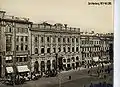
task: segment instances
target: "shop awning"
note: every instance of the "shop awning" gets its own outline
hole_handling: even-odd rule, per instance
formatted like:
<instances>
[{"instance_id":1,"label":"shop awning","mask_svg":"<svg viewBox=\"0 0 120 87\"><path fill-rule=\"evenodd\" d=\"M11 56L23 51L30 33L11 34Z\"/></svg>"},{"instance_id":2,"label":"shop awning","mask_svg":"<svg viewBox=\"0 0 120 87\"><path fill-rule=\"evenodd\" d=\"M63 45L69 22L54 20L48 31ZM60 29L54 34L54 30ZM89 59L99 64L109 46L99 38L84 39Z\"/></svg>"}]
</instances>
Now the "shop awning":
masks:
<instances>
[{"instance_id":1,"label":"shop awning","mask_svg":"<svg viewBox=\"0 0 120 87\"><path fill-rule=\"evenodd\" d=\"M29 70L27 65L23 65L25 66L17 66L18 72L29 72L31 70Z\"/></svg>"},{"instance_id":2,"label":"shop awning","mask_svg":"<svg viewBox=\"0 0 120 87\"><path fill-rule=\"evenodd\" d=\"M7 73L13 73L13 67L6 67Z\"/></svg>"},{"instance_id":3,"label":"shop awning","mask_svg":"<svg viewBox=\"0 0 120 87\"><path fill-rule=\"evenodd\" d=\"M99 57L93 57L93 61L97 62L98 60L99 62Z\"/></svg>"},{"instance_id":4,"label":"shop awning","mask_svg":"<svg viewBox=\"0 0 120 87\"><path fill-rule=\"evenodd\" d=\"M5 60L12 60L12 56L8 56L8 58L7 56Z\"/></svg>"}]
</instances>

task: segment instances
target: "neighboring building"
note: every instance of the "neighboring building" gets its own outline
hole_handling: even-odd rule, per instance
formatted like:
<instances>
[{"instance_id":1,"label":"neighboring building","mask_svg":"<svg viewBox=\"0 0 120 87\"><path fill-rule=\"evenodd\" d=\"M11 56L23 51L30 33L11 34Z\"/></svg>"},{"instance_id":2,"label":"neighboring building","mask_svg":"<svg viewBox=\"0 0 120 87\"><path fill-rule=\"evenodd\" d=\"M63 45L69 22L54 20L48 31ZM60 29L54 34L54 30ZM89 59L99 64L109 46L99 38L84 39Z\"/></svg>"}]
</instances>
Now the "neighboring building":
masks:
<instances>
[{"instance_id":1,"label":"neighboring building","mask_svg":"<svg viewBox=\"0 0 120 87\"><path fill-rule=\"evenodd\" d=\"M3 76L7 73L9 73L14 72L13 67L15 63L16 68L20 66L21 66L24 68L23 70L26 68L27 70L27 67L22 66L23 65L30 65L28 64L29 62L28 55L29 49L29 45L28 47L29 43L28 44L29 36L29 29L31 26L30 27L31 22L29 22L29 20L25 18L16 17L12 16L6 15L4 11L0 11L0 33L1 31L0 37L1 51L2 55L0 56L1 66L0 70L1 76ZM18 71L19 73L19 70Z\"/></svg>"},{"instance_id":2,"label":"neighboring building","mask_svg":"<svg viewBox=\"0 0 120 87\"><path fill-rule=\"evenodd\" d=\"M111 34L102 34L91 32L92 33L84 32L86 33L81 32L81 49L82 57L84 61L81 63L84 65L88 65L92 63L94 61L108 61L110 60L110 56L109 51L110 46L109 42L112 41L113 43L113 34L109 33ZM111 49L113 49L112 46ZM110 35L112 36L109 36Z\"/></svg>"},{"instance_id":3,"label":"neighboring building","mask_svg":"<svg viewBox=\"0 0 120 87\"><path fill-rule=\"evenodd\" d=\"M80 30L79 28L75 28L67 27L67 25L63 25L59 23L58 23L54 25L49 24L44 22L45 23L39 24L34 24L32 25L31 34L31 57L32 57L31 61L32 67L31 66L32 71L38 72L39 71L45 72L46 70L50 70L55 69L56 65L56 54L58 54L58 64L59 69L61 69L65 70L73 68L74 69L80 66L80 62L82 59L80 49ZM64 67L60 68L60 65Z\"/></svg>"}]
</instances>

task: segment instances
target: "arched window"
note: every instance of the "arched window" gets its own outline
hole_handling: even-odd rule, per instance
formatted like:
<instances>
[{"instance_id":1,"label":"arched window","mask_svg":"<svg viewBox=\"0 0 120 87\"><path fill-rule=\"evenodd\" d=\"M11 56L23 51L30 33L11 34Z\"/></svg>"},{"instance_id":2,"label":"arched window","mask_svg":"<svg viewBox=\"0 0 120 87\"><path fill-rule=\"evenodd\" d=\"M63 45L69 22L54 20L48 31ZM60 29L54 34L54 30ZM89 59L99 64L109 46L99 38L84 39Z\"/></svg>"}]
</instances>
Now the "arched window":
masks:
<instances>
[{"instance_id":1,"label":"arched window","mask_svg":"<svg viewBox=\"0 0 120 87\"><path fill-rule=\"evenodd\" d=\"M47 53L50 53L50 48L47 48Z\"/></svg>"},{"instance_id":2,"label":"arched window","mask_svg":"<svg viewBox=\"0 0 120 87\"><path fill-rule=\"evenodd\" d=\"M69 59L68 57L67 62L70 62L70 58Z\"/></svg>"},{"instance_id":3,"label":"arched window","mask_svg":"<svg viewBox=\"0 0 120 87\"><path fill-rule=\"evenodd\" d=\"M76 52L80 51L79 50L77 46L76 48Z\"/></svg>"},{"instance_id":4,"label":"arched window","mask_svg":"<svg viewBox=\"0 0 120 87\"><path fill-rule=\"evenodd\" d=\"M45 62L43 61L41 61L41 71L44 72L45 70Z\"/></svg>"},{"instance_id":5,"label":"arched window","mask_svg":"<svg viewBox=\"0 0 120 87\"><path fill-rule=\"evenodd\" d=\"M35 61L34 66L34 72L37 73L39 72L39 65L38 61Z\"/></svg>"},{"instance_id":6,"label":"arched window","mask_svg":"<svg viewBox=\"0 0 120 87\"><path fill-rule=\"evenodd\" d=\"M41 53L44 53L44 48L41 48Z\"/></svg>"},{"instance_id":7,"label":"arched window","mask_svg":"<svg viewBox=\"0 0 120 87\"><path fill-rule=\"evenodd\" d=\"M75 58L73 57L71 58L74 63L75 59Z\"/></svg>"},{"instance_id":8,"label":"arched window","mask_svg":"<svg viewBox=\"0 0 120 87\"><path fill-rule=\"evenodd\" d=\"M58 49L58 52L62 51L61 50L60 46Z\"/></svg>"},{"instance_id":9,"label":"arched window","mask_svg":"<svg viewBox=\"0 0 120 87\"><path fill-rule=\"evenodd\" d=\"M77 55L76 60L79 60L79 57Z\"/></svg>"},{"instance_id":10,"label":"arched window","mask_svg":"<svg viewBox=\"0 0 120 87\"><path fill-rule=\"evenodd\" d=\"M72 47L72 52L74 52L74 47Z\"/></svg>"},{"instance_id":11,"label":"arched window","mask_svg":"<svg viewBox=\"0 0 120 87\"><path fill-rule=\"evenodd\" d=\"M35 48L35 54L38 54L38 48Z\"/></svg>"},{"instance_id":12,"label":"arched window","mask_svg":"<svg viewBox=\"0 0 120 87\"><path fill-rule=\"evenodd\" d=\"M66 52L66 48L64 47L63 46L63 51Z\"/></svg>"},{"instance_id":13,"label":"arched window","mask_svg":"<svg viewBox=\"0 0 120 87\"><path fill-rule=\"evenodd\" d=\"M52 64L52 65L55 70L56 66L56 61L54 60L53 59Z\"/></svg>"},{"instance_id":14,"label":"arched window","mask_svg":"<svg viewBox=\"0 0 120 87\"><path fill-rule=\"evenodd\" d=\"M9 32L12 32L12 30L10 26L9 28Z\"/></svg>"},{"instance_id":15,"label":"arched window","mask_svg":"<svg viewBox=\"0 0 120 87\"><path fill-rule=\"evenodd\" d=\"M68 47L68 52L70 52L70 47Z\"/></svg>"},{"instance_id":16,"label":"arched window","mask_svg":"<svg viewBox=\"0 0 120 87\"><path fill-rule=\"evenodd\" d=\"M38 41L38 37L35 37L35 42L37 42Z\"/></svg>"}]
</instances>

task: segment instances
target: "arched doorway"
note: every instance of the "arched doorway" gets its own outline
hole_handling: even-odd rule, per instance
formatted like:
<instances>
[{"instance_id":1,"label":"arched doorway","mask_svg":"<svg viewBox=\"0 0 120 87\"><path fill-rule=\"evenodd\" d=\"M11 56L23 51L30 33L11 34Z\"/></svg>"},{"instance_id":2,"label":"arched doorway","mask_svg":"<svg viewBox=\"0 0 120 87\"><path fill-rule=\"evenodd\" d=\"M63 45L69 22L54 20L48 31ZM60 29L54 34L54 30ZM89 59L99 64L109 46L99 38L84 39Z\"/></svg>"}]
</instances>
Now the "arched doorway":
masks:
<instances>
[{"instance_id":1,"label":"arched doorway","mask_svg":"<svg viewBox=\"0 0 120 87\"><path fill-rule=\"evenodd\" d=\"M51 64L49 59L47 62L47 70L50 71L51 69Z\"/></svg>"},{"instance_id":2,"label":"arched doorway","mask_svg":"<svg viewBox=\"0 0 120 87\"><path fill-rule=\"evenodd\" d=\"M44 72L45 72L45 62L43 61L41 61L41 71Z\"/></svg>"},{"instance_id":3,"label":"arched doorway","mask_svg":"<svg viewBox=\"0 0 120 87\"><path fill-rule=\"evenodd\" d=\"M52 62L53 69L56 69L56 61L54 59Z\"/></svg>"},{"instance_id":4,"label":"arched doorway","mask_svg":"<svg viewBox=\"0 0 120 87\"><path fill-rule=\"evenodd\" d=\"M35 73L39 73L39 65L38 61L35 61L34 66L34 71Z\"/></svg>"}]
</instances>

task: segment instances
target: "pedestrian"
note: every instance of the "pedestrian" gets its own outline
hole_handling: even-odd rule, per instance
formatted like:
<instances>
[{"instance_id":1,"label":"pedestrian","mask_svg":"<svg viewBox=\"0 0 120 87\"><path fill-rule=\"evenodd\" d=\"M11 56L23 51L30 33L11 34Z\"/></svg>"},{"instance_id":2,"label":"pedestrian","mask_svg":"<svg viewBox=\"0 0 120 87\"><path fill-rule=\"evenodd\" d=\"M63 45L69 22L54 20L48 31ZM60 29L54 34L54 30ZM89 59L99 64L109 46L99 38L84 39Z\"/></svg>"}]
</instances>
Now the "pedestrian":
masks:
<instances>
[{"instance_id":1,"label":"pedestrian","mask_svg":"<svg viewBox=\"0 0 120 87\"><path fill-rule=\"evenodd\" d=\"M92 82L89 87L94 87Z\"/></svg>"},{"instance_id":2,"label":"pedestrian","mask_svg":"<svg viewBox=\"0 0 120 87\"><path fill-rule=\"evenodd\" d=\"M83 87L86 87L84 84Z\"/></svg>"},{"instance_id":3,"label":"pedestrian","mask_svg":"<svg viewBox=\"0 0 120 87\"><path fill-rule=\"evenodd\" d=\"M90 72L90 68L88 71L88 75Z\"/></svg>"},{"instance_id":4,"label":"pedestrian","mask_svg":"<svg viewBox=\"0 0 120 87\"><path fill-rule=\"evenodd\" d=\"M100 74L98 70L97 69L97 72L98 78Z\"/></svg>"},{"instance_id":5,"label":"pedestrian","mask_svg":"<svg viewBox=\"0 0 120 87\"><path fill-rule=\"evenodd\" d=\"M71 80L71 76L69 76L69 80Z\"/></svg>"}]
</instances>

